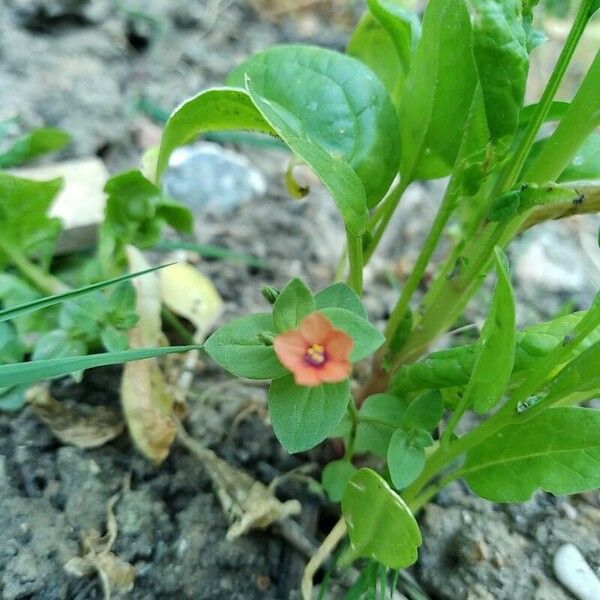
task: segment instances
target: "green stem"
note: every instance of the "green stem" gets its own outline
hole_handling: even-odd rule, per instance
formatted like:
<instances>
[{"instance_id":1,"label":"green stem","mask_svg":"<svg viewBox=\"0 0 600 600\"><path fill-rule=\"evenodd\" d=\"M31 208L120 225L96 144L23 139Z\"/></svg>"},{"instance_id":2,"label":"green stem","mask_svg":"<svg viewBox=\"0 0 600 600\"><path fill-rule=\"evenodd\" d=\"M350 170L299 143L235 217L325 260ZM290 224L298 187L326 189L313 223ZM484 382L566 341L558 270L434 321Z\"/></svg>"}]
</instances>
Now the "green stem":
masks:
<instances>
[{"instance_id":1,"label":"green stem","mask_svg":"<svg viewBox=\"0 0 600 600\"><path fill-rule=\"evenodd\" d=\"M600 50L581 84L566 113L555 131L545 143L541 151L529 168L524 178L526 182L541 183L555 180L569 164L581 146L600 124Z\"/></svg>"},{"instance_id":2,"label":"green stem","mask_svg":"<svg viewBox=\"0 0 600 600\"><path fill-rule=\"evenodd\" d=\"M360 296L362 296L363 268L363 251L362 242L363 238L360 236L355 236L347 230L347 245L350 270L348 283L356 292Z\"/></svg>"},{"instance_id":3,"label":"green stem","mask_svg":"<svg viewBox=\"0 0 600 600\"><path fill-rule=\"evenodd\" d=\"M403 195L410 182L410 178L403 178L390 192L386 198L372 215L367 225L368 231L372 233L372 237L365 252L364 263L366 265L376 250Z\"/></svg>"},{"instance_id":4,"label":"green stem","mask_svg":"<svg viewBox=\"0 0 600 600\"><path fill-rule=\"evenodd\" d=\"M541 126L542 125L580 39L592 14L591 7L593 0L582 0L577 14L553 71L535 111L527 127L518 147L513 154L510 161L501 176L496 187L496 194L503 193L514 186L523 167Z\"/></svg>"},{"instance_id":5,"label":"green stem","mask_svg":"<svg viewBox=\"0 0 600 600\"><path fill-rule=\"evenodd\" d=\"M32 283L43 292L52 295L63 293L69 290L68 286L53 276L47 273L32 262L19 250L4 241L0 237L0 249L8 258L11 263Z\"/></svg>"},{"instance_id":6,"label":"green stem","mask_svg":"<svg viewBox=\"0 0 600 600\"><path fill-rule=\"evenodd\" d=\"M446 189L444 197L428 235L410 275L404 285L399 299L390 316L385 333L389 341L392 337L401 322L412 297L422 279L428 264L438 244L444 228L455 209L459 198L459 192L460 186L456 183L455 178L452 178Z\"/></svg>"}]
</instances>

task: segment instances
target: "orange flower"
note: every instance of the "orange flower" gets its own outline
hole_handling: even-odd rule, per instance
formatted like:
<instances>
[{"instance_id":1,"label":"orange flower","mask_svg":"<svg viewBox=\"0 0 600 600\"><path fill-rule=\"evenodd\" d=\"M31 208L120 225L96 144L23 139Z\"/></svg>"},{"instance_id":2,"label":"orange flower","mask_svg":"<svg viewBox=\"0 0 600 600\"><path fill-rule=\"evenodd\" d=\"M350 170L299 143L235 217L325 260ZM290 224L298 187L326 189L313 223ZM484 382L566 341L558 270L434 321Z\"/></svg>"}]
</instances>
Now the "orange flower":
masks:
<instances>
[{"instance_id":1,"label":"orange flower","mask_svg":"<svg viewBox=\"0 0 600 600\"><path fill-rule=\"evenodd\" d=\"M294 379L298 385L311 387L326 383L332 383L342 381L347 378L351 370L349 356L353 347L353 340L343 331L334 328L332 323L324 316L316 311L302 319L297 329L285 332L277 336L274 341L274 349L281 363L293 373Z\"/></svg>"}]
</instances>

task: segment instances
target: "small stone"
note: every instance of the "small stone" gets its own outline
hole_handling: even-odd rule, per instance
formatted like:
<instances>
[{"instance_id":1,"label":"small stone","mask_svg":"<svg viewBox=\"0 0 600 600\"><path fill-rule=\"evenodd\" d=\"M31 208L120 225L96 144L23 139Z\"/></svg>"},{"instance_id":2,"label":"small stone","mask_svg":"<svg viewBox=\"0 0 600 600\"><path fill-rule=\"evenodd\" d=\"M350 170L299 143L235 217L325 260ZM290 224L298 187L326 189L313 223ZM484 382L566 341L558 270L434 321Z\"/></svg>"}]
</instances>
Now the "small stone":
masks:
<instances>
[{"instance_id":1,"label":"small stone","mask_svg":"<svg viewBox=\"0 0 600 600\"><path fill-rule=\"evenodd\" d=\"M581 553L575 545L571 544L565 544L560 546L555 555L553 561L553 567L555 575L560 583L576 597L580 600L598 600L600 597L600 580L592 570Z\"/></svg>"}]
</instances>

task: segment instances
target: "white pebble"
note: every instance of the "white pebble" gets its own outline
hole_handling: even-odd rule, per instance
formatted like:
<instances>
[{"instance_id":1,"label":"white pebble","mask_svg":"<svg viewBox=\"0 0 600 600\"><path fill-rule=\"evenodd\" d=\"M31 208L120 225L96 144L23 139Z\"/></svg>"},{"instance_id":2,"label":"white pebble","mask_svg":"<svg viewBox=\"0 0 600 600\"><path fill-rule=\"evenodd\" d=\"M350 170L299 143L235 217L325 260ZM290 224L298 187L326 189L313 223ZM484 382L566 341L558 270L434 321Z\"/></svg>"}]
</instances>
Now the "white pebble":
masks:
<instances>
[{"instance_id":1,"label":"white pebble","mask_svg":"<svg viewBox=\"0 0 600 600\"><path fill-rule=\"evenodd\" d=\"M569 543L561 546L557 551L554 557L553 564L554 573L559 582L577 598L580 600L600 600L600 580L592 570L577 547Z\"/></svg>"}]
</instances>

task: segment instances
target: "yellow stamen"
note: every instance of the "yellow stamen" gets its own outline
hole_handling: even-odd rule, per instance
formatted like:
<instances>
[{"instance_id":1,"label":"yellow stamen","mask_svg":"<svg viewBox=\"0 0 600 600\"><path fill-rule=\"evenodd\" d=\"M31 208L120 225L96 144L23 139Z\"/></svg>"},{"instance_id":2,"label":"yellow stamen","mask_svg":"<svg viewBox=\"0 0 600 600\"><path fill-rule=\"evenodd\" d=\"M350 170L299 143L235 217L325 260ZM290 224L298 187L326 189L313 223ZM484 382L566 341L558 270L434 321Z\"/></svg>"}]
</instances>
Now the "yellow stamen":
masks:
<instances>
[{"instance_id":1,"label":"yellow stamen","mask_svg":"<svg viewBox=\"0 0 600 600\"><path fill-rule=\"evenodd\" d=\"M306 351L306 357L307 362L316 366L323 364L325 361L325 349L323 345L317 344L312 344Z\"/></svg>"}]
</instances>

